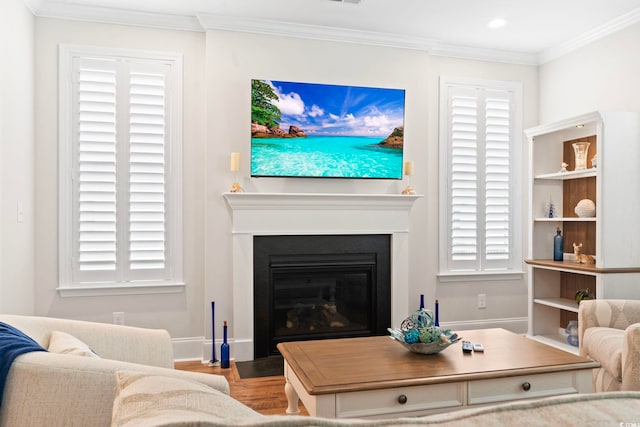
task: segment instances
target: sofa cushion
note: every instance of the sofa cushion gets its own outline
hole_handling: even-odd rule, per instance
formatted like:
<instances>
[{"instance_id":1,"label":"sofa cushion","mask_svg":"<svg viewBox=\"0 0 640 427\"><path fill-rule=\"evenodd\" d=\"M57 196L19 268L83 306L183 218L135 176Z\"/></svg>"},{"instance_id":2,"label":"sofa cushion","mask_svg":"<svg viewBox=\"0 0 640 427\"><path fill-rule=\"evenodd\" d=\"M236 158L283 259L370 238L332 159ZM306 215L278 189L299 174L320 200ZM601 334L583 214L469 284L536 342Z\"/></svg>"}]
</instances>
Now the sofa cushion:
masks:
<instances>
[{"instance_id":1,"label":"sofa cushion","mask_svg":"<svg viewBox=\"0 0 640 427\"><path fill-rule=\"evenodd\" d=\"M154 401L158 394L170 393L170 382L178 390L190 387L181 379L147 376L120 372L119 376L126 382L128 378L143 377L150 381L140 385L141 390L130 396L135 402L128 402L129 397L123 395L115 399L113 426L176 427L228 427L233 426L256 427L421 427L429 426L448 427L474 427L528 425L544 426L579 425L599 426L618 425L620 420L635 419L640 410L640 392L622 392L573 394L519 401L504 404L473 408L422 417L404 417L378 420L348 419L334 419L304 416L276 415L260 415L252 411L244 416L238 408L226 406L232 398L225 396L228 401L220 400L219 395L209 400L209 391L205 391L203 396L192 395L193 399L215 414L210 415L203 411L197 411L192 408L197 402L189 402L189 395L182 399ZM158 380L164 385L160 391L148 390L147 387L156 385ZM116 406L127 412L127 420L118 417ZM135 410L131 405L140 407Z\"/></svg>"},{"instance_id":2,"label":"sofa cushion","mask_svg":"<svg viewBox=\"0 0 640 427\"><path fill-rule=\"evenodd\" d=\"M112 427L156 426L170 426L174 427L202 425L211 425L208 423L219 423L223 425L261 419L263 416L225 394L204 384L189 380L127 371L118 371L116 375L117 389L113 407L112 420Z\"/></svg>"},{"instance_id":3,"label":"sofa cushion","mask_svg":"<svg viewBox=\"0 0 640 427\"><path fill-rule=\"evenodd\" d=\"M100 357L94 352L93 352L89 346L74 336L64 332L58 331L52 331L49 343L48 351L54 353L76 355L88 357Z\"/></svg>"},{"instance_id":4,"label":"sofa cushion","mask_svg":"<svg viewBox=\"0 0 640 427\"><path fill-rule=\"evenodd\" d=\"M619 381L622 381L622 352L624 336L624 330L605 327L592 327L585 330L581 344L587 355L599 362L602 368Z\"/></svg>"}]
</instances>

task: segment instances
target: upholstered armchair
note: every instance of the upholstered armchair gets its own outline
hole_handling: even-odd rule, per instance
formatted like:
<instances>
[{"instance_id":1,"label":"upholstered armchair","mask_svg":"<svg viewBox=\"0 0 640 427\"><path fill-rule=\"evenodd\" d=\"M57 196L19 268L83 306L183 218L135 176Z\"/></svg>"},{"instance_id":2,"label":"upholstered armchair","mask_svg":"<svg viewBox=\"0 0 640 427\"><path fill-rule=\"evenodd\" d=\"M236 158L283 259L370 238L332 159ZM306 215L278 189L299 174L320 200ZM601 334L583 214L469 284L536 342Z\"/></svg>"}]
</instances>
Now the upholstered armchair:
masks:
<instances>
[{"instance_id":1,"label":"upholstered armchair","mask_svg":"<svg viewBox=\"0 0 640 427\"><path fill-rule=\"evenodd\" d=\"M601 300L582 300L579 307L578 318L579 350L581 356L589 357L599 362L601 368L594 369L593 376L594 391L640 390L640 300Z\"/></svg>"}]
</instances>

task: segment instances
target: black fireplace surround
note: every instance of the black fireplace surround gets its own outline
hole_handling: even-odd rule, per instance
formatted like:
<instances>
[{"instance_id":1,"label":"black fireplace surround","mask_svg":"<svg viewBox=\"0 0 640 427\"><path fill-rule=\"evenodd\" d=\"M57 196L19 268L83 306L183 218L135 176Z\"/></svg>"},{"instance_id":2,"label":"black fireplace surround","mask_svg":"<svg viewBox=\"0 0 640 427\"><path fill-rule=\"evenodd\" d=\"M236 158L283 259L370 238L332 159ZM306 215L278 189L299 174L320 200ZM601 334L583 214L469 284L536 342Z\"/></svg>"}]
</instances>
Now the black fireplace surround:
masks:
<instances>
[{"instance_id":1,"label":"black fireplace surround","mask_svg":"<svg viewBox=\"0 0 640 427\"><path fill-rule=\"evenodd\" d=\"M279 342L319 339L386 335L391 319L391 291L390 252L391 236L386 234L375 235L296 235L254 236L254 359L278 354L276 346Z\"/></svg>"}]
</instances>

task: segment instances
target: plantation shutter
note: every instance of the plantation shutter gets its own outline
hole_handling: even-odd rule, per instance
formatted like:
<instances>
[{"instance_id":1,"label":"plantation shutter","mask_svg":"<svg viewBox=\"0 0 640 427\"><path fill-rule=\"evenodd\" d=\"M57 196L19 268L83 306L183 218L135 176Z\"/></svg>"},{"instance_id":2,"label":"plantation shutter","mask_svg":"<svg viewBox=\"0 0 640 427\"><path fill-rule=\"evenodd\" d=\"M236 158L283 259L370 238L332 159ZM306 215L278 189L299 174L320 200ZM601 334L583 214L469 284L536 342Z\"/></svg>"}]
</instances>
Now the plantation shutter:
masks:
<instances>
[{"instance_id":1,"label":"plantation shutter","mask_svg":"<svg viewBox=\"0 0 640 427\"><path fill-rule=\"evenodd\" d=\"M478 171L478 110L476 94L473 90L459 90L451 96L451 193L450 198L451 220L451 259L455 261L476 261L478 253L478 183L477 177Z\"/></svg>"},{"instance_id":2,"label":"plantation shutter","mask_svg":"<svg viewBox=\"0 0 640 427\"><path fill-rule=\"evenodd\" d=\"M165 140L166 116L165 78L164 74L138 66L130 74L129 151L130 149L129 168L129 268L133 270L142 269L162 269L165 265L165 212Z\"/></svg>"},{"instance_id":3,"label":"plantation shutter","mask_svg":"<svg viewBox=\"0 0 640 427\"><path fill-rule=\"evenodd\" d=\"M79 272L89 272L84 276L96 276L106 279L115 277L117 257L117 177L116 173L117 139L116 101L117 95L117 74L115 61L76 59L77 73L77 178L76 191L78 232L77 247ZM102 272L98 276L90 272Z\"/></svg>"},{"instance_id":4,"label":"plantation shutter","mask_svg":"<svg viewBox=\"0 0 640 427\"><path fill-rule=\"evenodd\" d=\"M487 261L509 260L510 252L510 207L511 201L510 192L511 156L510 152L511 136L511 101L509 92L487 91L485 99L485 138L486 144L485 155L485 256Z\"/></svg>"},{"instance_id":5,"label":"plantation shutter","mask_svg":"<svg viewBox=\"0 0 640 427\"><path fill-rule=\"evenodd\" d=\"M512 237L511 205L512 201L511 175L512 113L512 93L507 90L491 90L480 87L450 86L448 90L448 181L448 264L450 270L483 270L507 267L511 259Z\"/></svg>"},{"instance_id":6,"label":"plantation shutter","mask_svg":"<svg viewBox=\"0 0 640 427\"><path fill-rule=\"evenodd\" d=\"M166 65L122 60L74 58L74 67L76 76L75 105L77 147L74 197L76 208L75 219L77 238L74 248L77 258L74 282L128 282L134 280L161 280L166 277L167 237L167 168L168 92L166 80L169 69Z\"/></svg>"}]
</instances>

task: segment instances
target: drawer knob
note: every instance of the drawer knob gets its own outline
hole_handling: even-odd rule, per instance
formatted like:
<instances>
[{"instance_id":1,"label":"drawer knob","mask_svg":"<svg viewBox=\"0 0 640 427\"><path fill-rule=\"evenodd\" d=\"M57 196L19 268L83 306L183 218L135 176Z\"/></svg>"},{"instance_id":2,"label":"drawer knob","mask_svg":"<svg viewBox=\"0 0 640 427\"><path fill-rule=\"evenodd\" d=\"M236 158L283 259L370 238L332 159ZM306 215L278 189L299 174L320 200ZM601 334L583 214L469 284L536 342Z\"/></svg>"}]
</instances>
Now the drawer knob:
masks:
<instances>
[{"instance_id":1,"label":"drawer knob","mask_svg":"<svg viewBox=\"0 0 640 427\"><path fill-rule=\"evenodd\" d=\"M407 396L403 394L398 397L398 402L401 404L406 404L408 400Z\"/></svg>"},{"instance_id":2,"label":"drawer knob","mask_svg":"<svg viewBox=\"0 0 640 427\"><path fill-rule=\"evenodd\" d=\"M528 382L524 382L522 385L522 389L525 391L529 391L531 388L531 384Z\"/></svg>"}]
</instances>

